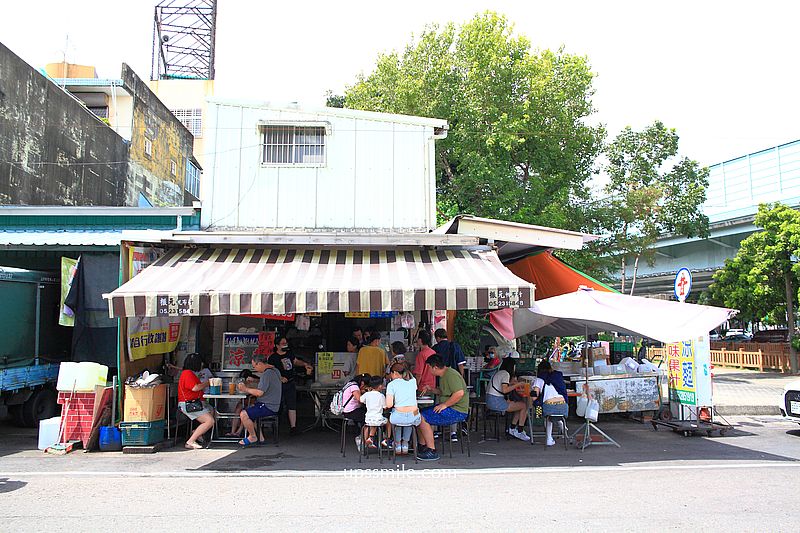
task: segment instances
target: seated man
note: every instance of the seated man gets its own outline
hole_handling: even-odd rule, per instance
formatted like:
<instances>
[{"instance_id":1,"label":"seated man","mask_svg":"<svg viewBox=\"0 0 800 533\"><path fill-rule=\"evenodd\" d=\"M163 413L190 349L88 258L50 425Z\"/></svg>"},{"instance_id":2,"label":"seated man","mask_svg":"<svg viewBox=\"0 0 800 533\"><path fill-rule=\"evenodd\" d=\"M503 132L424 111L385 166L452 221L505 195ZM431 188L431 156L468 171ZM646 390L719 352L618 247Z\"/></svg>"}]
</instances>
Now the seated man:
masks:
<instances>
[{"instance_id":1,"label":"seated man","mask_svg":"<svg viewBox=\"0 0 800 533\"><path fill-rule=\"evenodd\" d=\"M439 387L430 391L439 396L439 404L421 411L423 421L420 425L420 446L422 450L419 455L419 460L435 460L439 458L435 451L435 444L433 436L432 425L443 427L462 422L467 418L469 411L469 397L466 384L463 378L457 370L446 366L442 358L438 355L433 355L428 358L426 363L433 375L439 378Z\"/></svg>"},{"instance_id":2,"label":"seated man","mask_svg":"<svg viewBox=\"0 0 800 533\"><path fill-rule=\"evenodd\" d=\"M277 415L280 408L282 387L279 371L273 366L268 363L268 355L253 355L252 366L254 371L261 374L257 388L250 388L244 383L238 383L238 391L251 395L255 398L255 405L244 409L240 413L240 419L246 431L246 437L238 442L243 446L248 446L258 441L255 429L254 420L264 417Z\"/></svg>"}]
</instances>

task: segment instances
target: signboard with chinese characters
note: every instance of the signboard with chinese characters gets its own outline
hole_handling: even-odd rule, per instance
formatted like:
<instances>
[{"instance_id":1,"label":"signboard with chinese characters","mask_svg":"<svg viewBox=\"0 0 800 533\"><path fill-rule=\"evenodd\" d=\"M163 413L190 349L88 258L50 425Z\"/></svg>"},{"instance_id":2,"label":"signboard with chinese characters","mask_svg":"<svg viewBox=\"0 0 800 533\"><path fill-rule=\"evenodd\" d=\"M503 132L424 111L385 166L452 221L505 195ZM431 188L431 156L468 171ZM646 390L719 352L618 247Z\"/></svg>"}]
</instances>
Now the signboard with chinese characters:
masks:
<instances>
[{"instance_id":1,"label":"signboard with chinese characters","mask_svg":"<svg viewBox=\"0 0 800 533\"><path fill-rule=\"evenodd\" d=\"M259 333L223 333L222 365L220 369L237 371L247 369L252 369L251 362L253 354L259 347Z\"/></svg>"},{"instance_id":2,"label":"signboard with chinese characters","mask_svg":"<svg viewBox=\"0 0 800 533\"><path fill-rule=\"evenodd\" d=\"M518 289L490 289L488 295L488 309L516 308L524 306L524 303L521 291Z\"/></svg>"},{"instance_id":3,"label":"signboard with chinese characters","mask_svg":"<svg viewBox=\"0 0 800 533\"><path fill-rule=\"evenodd\" d=\"M343 352L317 352L315 364L316 376L315 382L322 385L343 385L352 377L355 370L357 353Z\"/></svg>"},{"instance_id":4,"label":"signboard with chinese characters","mask_svg":"<svg viewBox=\"0 0 800 533\"><path fill-rule=\"evenodd\" d=\"M692 284L692 277L690 271L686 268L681 268L677 273L674 282L674 293L677 300L684 303L691 290Z\"/></svg>"},{"instance_id":5,"label":"signboard with chinese characters","mask_svg":"<svg viewBox=\"0 0 800 533\"><path fill-rule=\"evenodd\" d=\"M179 295L177 296L159 296L157 300L157 316L175 316L198 315L196 297L192 297L188 295Z\"/></svg>"},{"instance_id":6,"label":"signboard with chinese characters","mask_svg":"<svg viewBox=\"0 0 800 533\"><path fill-rule=\"evenodd\" d=\"M180 338L182 327L188 324L188 318L174 317L130 317L128 321L127 330L129 359L133 361L141 359L154 354L164 354L175 350Z\"/></svg>"},{"instance_id":7,"label":"signboard with chinese characters","mask_svg":"<svg viewBox=\"0 0 800 533\"><path fill-rule=\"evenodd\" d=\"M707 335L678 343L667 344L666 350L670 401L689 406L711 406L710 346Z\"/></svg>"}]
</instances>

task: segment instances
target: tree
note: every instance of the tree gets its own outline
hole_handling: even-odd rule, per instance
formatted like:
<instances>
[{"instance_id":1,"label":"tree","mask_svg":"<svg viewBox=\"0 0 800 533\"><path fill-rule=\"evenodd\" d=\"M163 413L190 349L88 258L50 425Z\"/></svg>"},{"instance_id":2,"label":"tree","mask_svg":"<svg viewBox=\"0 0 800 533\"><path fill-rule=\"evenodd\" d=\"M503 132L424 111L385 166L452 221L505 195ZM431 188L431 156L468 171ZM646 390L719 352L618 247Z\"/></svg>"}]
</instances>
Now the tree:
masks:
<instances>
[{"instance_id":1,"label":"tree","mask_svg":"<svg viewBox=\"0 0 800 533\"><path fill-rule=\"evenodd\" d=\"M663 235L708 236L708 219L699 209L705 200L708 183L708 169L699 167L696 161L684 157L670 168L666 168L668 160L677 156L679 138L674 129L667 129L661 121L657 121L638 133L627 126L606 149L608 163L605 168L610 180L605 189L608 196L608 209L607 218L609 237L603 241L620 261L621 291L625 292L626 277L625 268L629 257L634 257L634 268L630 294L634 292L639 262L643 258L652 264L654 258L653 244Z\"/></svg>"},{"instance_id":2,"label":"tree","mask_svg":"<svg viewBox=\"0 0 800 533\"><path fill-rule=\"evenodd\" d=\"M374 72L362 76L345 91L345 107L358 109L445 118L449 123L448 137L437 142L437 205L441 219L460 213L580 230L589 196L586 184L591 175L605 135L603 127L585 124L594 110L591 103L593 74L585 57L567 54L562 50L532 51L528 39L516 35L505 17L486 11L463 25L429 26L402 51L379 55Z\"/></svg>"},{"instance_id":3,"label":"tree","mask_svg":"<svg viewBox=\"0 0 800 533\"><path fill-rule=\"evenodd\" d=\"M336 94L329 90L325 92L326 100L326 107L339 108L344 108L345 98L343 95Z\"/></svg>"},{"instance_id":4,"label":"tree","mask_svg":"<svg viewBox=\"0 0 800 533\"><path fill-rule=\"evenodd\" d=\"M755 219L755 225L764 229L749 236L742 241L737 255L732 259L727 260L724 267L714 274L714 282L709 289L709 301L739 309L741 319L748 321L771 321L786 323L789 335L792 372L798 372L798 361L795 343L797 291L800 284L800 265L796 262L800 254L800 212L781 204L761 204Z\"/></svg>"}]
</instances>

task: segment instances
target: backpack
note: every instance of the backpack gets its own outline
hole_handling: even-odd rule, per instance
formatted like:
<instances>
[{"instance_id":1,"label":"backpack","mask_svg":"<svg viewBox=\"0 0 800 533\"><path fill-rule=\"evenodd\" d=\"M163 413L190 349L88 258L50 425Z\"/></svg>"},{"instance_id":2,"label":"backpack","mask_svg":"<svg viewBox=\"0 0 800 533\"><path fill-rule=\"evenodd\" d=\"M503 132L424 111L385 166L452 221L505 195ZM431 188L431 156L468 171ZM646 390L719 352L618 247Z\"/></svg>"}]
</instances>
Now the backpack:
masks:
<instances>
[{"instance_id":1,"label":"backpack","mask_svg":"<svg viewBox=\"0 0 800 533\"><path fill-rule=\"evenodd\" d=\"M351 381L347 383L344 387L335 393L332 398L330 405L330 412L334 415L339 415L343 414L345 406L348 404L352 397L352 393L351 392L345 401L345 392L347 388L348 388L355 383Z\"/></svg>"}]
</instances>

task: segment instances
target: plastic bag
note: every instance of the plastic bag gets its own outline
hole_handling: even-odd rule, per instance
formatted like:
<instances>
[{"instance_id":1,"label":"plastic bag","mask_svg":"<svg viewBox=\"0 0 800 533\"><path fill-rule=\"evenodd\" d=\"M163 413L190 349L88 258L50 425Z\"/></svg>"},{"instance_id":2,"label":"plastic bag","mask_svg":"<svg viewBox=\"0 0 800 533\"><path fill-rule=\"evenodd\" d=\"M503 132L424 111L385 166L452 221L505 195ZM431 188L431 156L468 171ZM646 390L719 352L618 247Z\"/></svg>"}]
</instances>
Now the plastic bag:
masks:
<instances>
[{"instance_id":1,"label":"plastic bag","mask_svg":"<svg viewBox=\"0 0 800 533\"><path fill-rule=\"evenodd\" d=\"M588 401L585 414L585 420L593 422L597 422L599 414L599 402L594 399Z\"/></svg>"},{"instance_id":2,"label":"plastic bag","mask_svg":"<svg viewBox=\"0 0 800 533\"><path fill-rule=\"evenodd\" d=\"M626 371L630 373L636 373L639 365L637 361L630 357L624 357L619 363L624 366Z\"/></svg>"},{"instance_id":3,"label":"plastic bag","mask_svg":"<svg viewBox=\"0 0 800 533\"><path fill-rule=\"evenodd\" d=\"M576 409L576 414L580 417L584 417L586 412L587 406L589 402L588 398L585 396L580 396L577 398Z\"/></svg>"}]
</instances>

